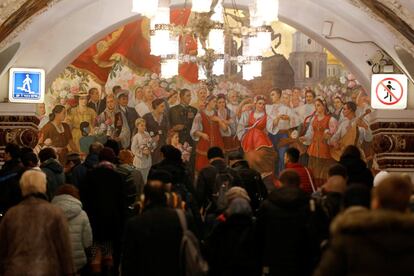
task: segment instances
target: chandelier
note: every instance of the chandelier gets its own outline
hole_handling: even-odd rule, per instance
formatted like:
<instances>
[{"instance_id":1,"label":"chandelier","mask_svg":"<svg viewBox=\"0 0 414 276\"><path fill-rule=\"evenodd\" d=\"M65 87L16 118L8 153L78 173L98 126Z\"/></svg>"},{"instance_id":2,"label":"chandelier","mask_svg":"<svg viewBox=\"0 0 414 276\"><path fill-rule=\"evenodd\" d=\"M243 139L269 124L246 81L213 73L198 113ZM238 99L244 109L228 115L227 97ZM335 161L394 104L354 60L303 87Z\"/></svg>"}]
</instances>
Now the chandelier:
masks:
<instances>
[{"instance_id":1,"label":"chandelier","mask_svg":"<svg viewBox=\"0 0 414 276\"><path fill-rule=\"evenodd\" d=\"M279 0L253 0L249 7L249 14L248 23L241 26L232 27L228 22L222 0L192 0L192 18L186 26L175 25L170 23L170 0L133 0L132 11L138 13L150 19L150 37L151 55L160 56L161 60L161 77L170 78L178 75L178 68L180 63L192 62L197 64L199 69L199 80L205 80L210 90L215 84L214 76L224 75L224 65L230 62L242 68L243 79L250 80L261 76L263 54L271 49L272 35L271 23L278 20ZM190 35L197 40L197 54L192 55L180 53L179 36ZM232 36L240 38L242 42L242 55L232 55L225 52L225 36ZM235 0L231 0L232 7L237 7Z\"/></svg>"}]
</instances>

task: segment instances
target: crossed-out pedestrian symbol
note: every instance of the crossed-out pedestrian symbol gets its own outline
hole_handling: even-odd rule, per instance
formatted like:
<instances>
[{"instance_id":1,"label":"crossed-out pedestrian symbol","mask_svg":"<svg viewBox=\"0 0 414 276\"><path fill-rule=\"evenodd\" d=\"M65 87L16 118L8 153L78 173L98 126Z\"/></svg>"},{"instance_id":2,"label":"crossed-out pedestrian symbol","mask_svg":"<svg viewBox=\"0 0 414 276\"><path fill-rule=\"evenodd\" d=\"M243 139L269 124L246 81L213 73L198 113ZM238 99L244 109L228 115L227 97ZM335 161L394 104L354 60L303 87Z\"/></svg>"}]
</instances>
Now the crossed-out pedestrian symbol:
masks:
<instances>
[{"instance_id":1,"label":"crossed-out pedestrian symbol","mask_svg":"<svg viewBox=\"0 0 414 276\"><path fill-rule=\"evenodd\" d=\"M399 102L401 99L403 95L404 91L403 92L403 87L399 81L393 78L385 78L379 82L376 88L376 94L377 98L382 104L389 105L393 105Z\"/></svg>"}]
</instances>

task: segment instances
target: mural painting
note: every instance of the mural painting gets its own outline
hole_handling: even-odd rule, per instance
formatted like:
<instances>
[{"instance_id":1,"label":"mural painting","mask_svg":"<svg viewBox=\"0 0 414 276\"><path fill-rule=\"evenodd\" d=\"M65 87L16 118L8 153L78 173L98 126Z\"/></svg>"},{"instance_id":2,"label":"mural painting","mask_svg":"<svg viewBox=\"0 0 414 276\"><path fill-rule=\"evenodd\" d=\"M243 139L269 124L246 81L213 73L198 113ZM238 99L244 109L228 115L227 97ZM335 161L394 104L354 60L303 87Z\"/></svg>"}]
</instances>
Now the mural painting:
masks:
<instances>
[{"instance_id":1,"label":"mural painting","mask_svg":"<svg viewBox=\"0 0 414 276\"><path fill-rule=\"evenodd\" d=\"M179 149L185 162L197 171L208 164L206 153L210 146L221 146L227 154L234 151L242 151L251 165L261 173L263 177L276 176L284 169L284 154L289 146L297 147L301 153L301 161L310 168L318 186L326 179L328 166L339 159L345 146L352 144L358 146L367 162L371 162L370 143L373 137L366 121L370 111L369 97L353 75L325 49L307 36L280 22L274 28L278 31L279 43L263 62L262 77L249 81L243 81L238 68L227 68L224 76L218 77L216 86L212 92L197 78L197 66L187 62L180 66L180 75L171 79L160 78L159 58L150 55L146 20L140 20L126 25L94 44L73 62L52 84L46 96L45 104L39 105L38 112L40 132L38 149L45 147L54 147L58 151L60 161L64 162L65 154L70 151L80 152L85 156L90 145L95 142L105 143L109 138L118 141L122 147L130 149L134 155L134 164L145 177L151 165L163 159L159 148L168 143ZM196 48L191 37L182 37L182 52L192 53Z\"/></svg>"}]
</instances>

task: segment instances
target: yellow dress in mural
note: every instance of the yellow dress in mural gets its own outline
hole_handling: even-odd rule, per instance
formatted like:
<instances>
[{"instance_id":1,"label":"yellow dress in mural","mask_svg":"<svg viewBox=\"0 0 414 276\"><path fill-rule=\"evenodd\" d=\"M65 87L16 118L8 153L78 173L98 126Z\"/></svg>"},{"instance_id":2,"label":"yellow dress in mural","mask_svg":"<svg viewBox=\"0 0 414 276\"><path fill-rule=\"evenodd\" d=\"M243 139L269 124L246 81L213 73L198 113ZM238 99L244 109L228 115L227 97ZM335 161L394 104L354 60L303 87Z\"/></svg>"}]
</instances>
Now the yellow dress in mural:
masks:
<instances>
[{"instance_id":1,"label":"yellow dress in mural","mask_svg":"<svg viewBox=\"0 0 414 276\"><path fill-rule=\"evenodd\" d=\"M68 121L70 124L72 128L72 134L74 143L76 144L78 148L80 148L80 144L79 142L82 137L82 134L80 128L80 124L83 122L88 122L89 124L89 129L93 129L95 122L96 117L96 113L93 109L88 107L84 107L82 111L79 107L76 107L71 109L68 115Z\"/></svg>"}]
</instances>

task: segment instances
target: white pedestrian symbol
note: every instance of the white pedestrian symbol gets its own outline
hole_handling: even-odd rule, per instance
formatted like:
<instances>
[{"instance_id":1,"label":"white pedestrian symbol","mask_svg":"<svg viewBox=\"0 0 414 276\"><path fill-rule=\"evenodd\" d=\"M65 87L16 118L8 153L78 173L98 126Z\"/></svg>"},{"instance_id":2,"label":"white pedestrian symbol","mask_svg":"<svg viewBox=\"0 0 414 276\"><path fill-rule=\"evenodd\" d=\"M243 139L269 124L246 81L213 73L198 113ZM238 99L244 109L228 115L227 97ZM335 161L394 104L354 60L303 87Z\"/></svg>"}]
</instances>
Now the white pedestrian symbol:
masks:
<instances>
[{"instance_id":1,"label":"white pedestrian symbol","mask_svg":"<svg viewBox=\"0 0 414 276\"><path fill-rule=\"evenodd\" d=\"M29 74L26 74L26 77L23 81L23 85L22 87L18 87L19 90L32 94L36 92L32 91L31 90L31 86L32 80L29 76Z\"/></svg>"}]
</instances>

